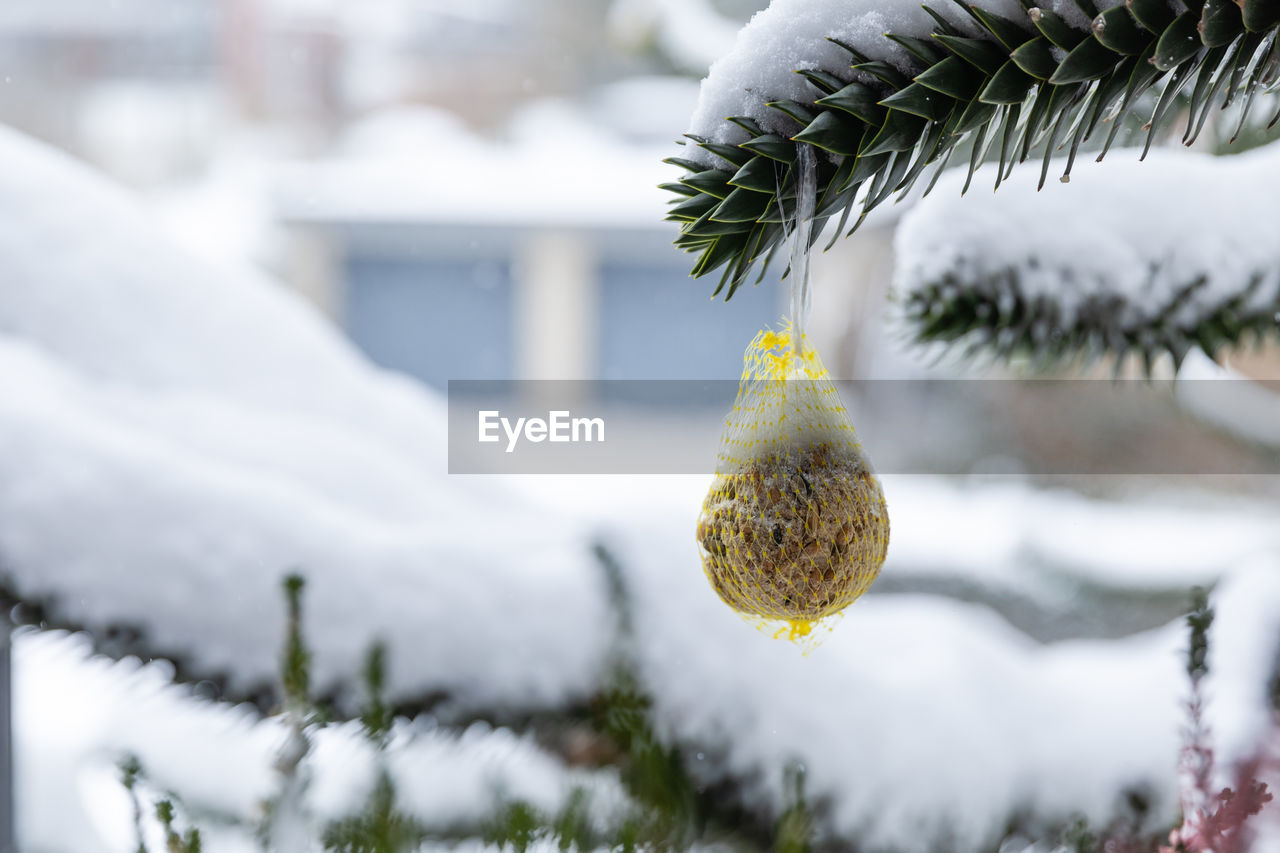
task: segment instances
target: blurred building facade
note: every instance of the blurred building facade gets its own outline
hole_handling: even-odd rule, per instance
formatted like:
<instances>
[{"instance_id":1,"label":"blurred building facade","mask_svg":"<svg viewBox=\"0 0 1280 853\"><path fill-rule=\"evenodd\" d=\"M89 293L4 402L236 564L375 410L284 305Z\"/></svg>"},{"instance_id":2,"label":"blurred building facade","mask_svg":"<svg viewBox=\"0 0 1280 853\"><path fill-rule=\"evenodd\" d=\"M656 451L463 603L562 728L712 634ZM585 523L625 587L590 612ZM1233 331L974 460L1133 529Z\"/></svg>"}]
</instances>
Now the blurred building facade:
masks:
<instances>
[{"instance_id":1,"label":"blurred building facade","mask_svg":"<svg viewBox=\"0 0 1280 853\"><path fill-rule=\"evenodd\" d=\"M535 221L502 225L451 225L426 221L370 222L325 215L293 217L289 224L289 280L322 307L377 363L415 376L442 390L449 379L735 379L741 373L741 352L759 327L776 321L783 309L783 291L775 276L755 289L744 289L728 304L711 303L709 282L688 279L688 257L672 248L670 230L609 225L567 227Z\"/></svg>"},{"instance_id":2,"label":"blurred building facade","mask_svg":"<svg viewBox=\"0 0 1280 853\"><path fill-rule=\"evenodd\" d=\"M440 386L447 378L736 377L743 348L754 332L787 310L776 275L724 305L710 301L711 282L687 279L691 259L672 248L659 193L635 194L675 175L634 166L666 157L692 106L688 79L639 75L678 68L693 72L763 0L383 0L4 0L0 8L0 121L40 137L143 189L200 179L233 142L249 134L270 139L270 150L250 148L257 185L231 187L284 229L270 266L332 316L374 360ZM892 349L882 320L892 265L893 222L870 224L814 264L819 310L809 329L835 371L852 376L901 375L876 363ZM381 178L332 180L331 164L348 158L342 147L371 116L427 107L454 120L426 128L382 127L364 160L384 164ZM1239 357L1240 369L1256 377L1280 377L1280 357L1274 349ZM578 119L526 108L556 99L577 104ZM300 161L280 192L273 157ZM252 227L212 215L195 227L230 231ZM671 43L662 32L705 33L707 44ZM313 191L327 185L328 203L313 204ZM570 187L565 176L586 174L586 183ZM535 192L523 186L543 172Z\"/></svg>"},{"instance_id":3,"label":"blurred building facade","mask_svg":"<svg viewBox=\"0 0 1280 853\"><path fill-rule=\"evenodd\" d=\"M580 94L598 85L667 65L650 55L632 55L607 35L611 3L594 0L475 0L461 4L438 0L180 0L5 0L0 9L0 120L141 184L199 170L226 132L245 122L263 125L305 153L321 153L347 123L373 110L408 104L431 105L450 110L472 127L499 133L509 114L528 98ZM197 149L173 160L169 173L136 175L99 151L143 131L182 137L171 145ZM166 140L159 139L145 146L153 157Z\"/></svg>"}]
</instances>

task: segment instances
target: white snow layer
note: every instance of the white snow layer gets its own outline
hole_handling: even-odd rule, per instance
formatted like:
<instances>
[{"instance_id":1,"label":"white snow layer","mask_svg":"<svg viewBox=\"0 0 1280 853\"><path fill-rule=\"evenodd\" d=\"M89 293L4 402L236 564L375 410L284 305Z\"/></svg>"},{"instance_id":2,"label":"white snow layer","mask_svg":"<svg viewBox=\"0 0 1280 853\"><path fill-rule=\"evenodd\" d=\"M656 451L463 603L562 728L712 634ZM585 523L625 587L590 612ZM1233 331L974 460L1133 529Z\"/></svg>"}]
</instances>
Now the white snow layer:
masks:
<instances>
[{"instance_id":1,"label":"white snow layer","mask_svg":"<svg viewBox=\"0 0 1280 853\"><path fill-rule=\"evenodd\" d=\"M1184 592L1195 585L1211 586L1261 555L1280 554L1280 529L1275 525L1276 504L1196 492L1106 500L1089 498L1065 489L1031 488L1019 478L996 477L985 482L942 477L888 475L881 479L891 510L893 536L883 576L974 583L987 589L1025 594L1061 609L1073 607L1073 598L1086 588L1125 597ZM565 511L611 526L622 518L694 517L710 483L706 476L674 478L527 477L515 485ZM677 534L692 543L692 533Z\"/></svg>"},{"instance_id":2,"label":"white snow layer","mask_svg":"<svg viewBox=\"0 0 1280 853\"><path fill-rule=\"evenodd\" d=\"M1100 826L1122 810L1122 792L1137 788L1154 797L1155 820L1172 822L1176 815L1176 770L1188 687L1183 669L1186 629L1181 619L1157 630L1117 640L1074 640L1040 646L983 606L921 595L868 595L851 606L816 650L804 657L798 648L753 630L719 601L701 573L689 523L709 481L690 477L673 484L636 478L624 488L568 482L559 490L544 482L533 487L557 505L599 520L612 529L607 541L623 565L632 592L637 654L663 734L687 746L696 773L712 781L728 776L744 784L748 800L775 811L784 807L783 769L794 760L805 765L810 802L828 802L832 828L871 850L986 849L1000 839L1013 808L1024 808L1033 819L1070 821L1078 813ZM1080 585L1101 584L1136 602L1146 593L1217 583L1208 711L1222 774L1259 744L1270 722L1264 691L1280 650L1280 547L1273 509L1188 496L1187 504L1097 502L1067 493L1038 493L1020 484L967 487L925 477L888 477L884 485L895 529L883 577L922 574L975 580L993 589L1029 590L1067 609Z\"/></svg>"},{"instance_id":3,"label":"white snow layer","mask_svg":"<svg viewBox=\"0 0 1280 853\"><path fill-rule=\"evenodd\" d=\"M871 58L887 61L905 71L910 70L909 53L885 37L885 33L926 38L937 26L918 0L774 0L767 9L757 13L739 33L731 51L715 62L702 84L699 102L692 116L687 132L719 142L736 143L746 140L745 132L725 120L729 117L749 116L765 129L789 136L800 129L789 119L764 104L783 99L813 102L813 89L796 70L823 70L849 81L854 80L849 53L830 40L835 38ZM928 5L963 32L975 35L980 32L972 18L958 5L949 0ZM1087 27L1088 22L1072 0L1048 0L1040 5L1055 11L1079 28ZM983 0L982 8L1014 20L1026 21L1026 12L1017 0ZM716 156L692 144L687 147L687 157L710 167L724 165ZM1101 10L1117 4L1116 0L1097 3Z\"/></svg>"},{"instance_id":4,"label":"white snow layer","mask_svg":"<svg viewBox=\"0 0 1280 853\"><path fill-rule=\"evenodd\" d=\"M0 134L0 267L6 271L0 301L0 562L12 589L30 599L50 599L55 618L98 631L117 625L141 626L148 644L242 688L272 683L284 624L280 577L295 570L307 576L306 617L320 687L351 676L377 636L396 651L389 677L393 697L449 691L468 703L558 704L591 688L601 661L607 614L585 530L547 521L531 505L517 504L490 483L446 478L443 402L415 384L374 369L310 308L274 283L246 270L219 270L166 244L129 200L72 161L5 131Z\"/></svg>"},{"instance_id":5,"label":"white snow layer","mask_svg":"<svg viewBox=\"0 0 1280 853\"><path fill-rule=\"evenodd\" d=\"M747 797L772 810L781 808L783 769L792 761L805 766L810 799L831 804L831 827L866 849L928 850L940 845L963 849L990 849L1004 833L1013 807L1039 818L1067 822L1080 813L1099 827L1121 812L1122 791L1148 791L1158 820L1173 821L1176 805L1176 767L1187 686L1182 664L1186 628L1180 623L1117 641L1081 640L1039 646L983 608L926 596L869 596L854 604L817 649L804 658L797 648L753 631L724 606L692 565L693 544L681 541L684 526L618 538L634 566L638 651L663 733L696 747L704 777L744 779ZM1224 768L1257 744L1269 721L1263 692L1280 644L1280 564L1272 555L1240 566L1218 592L1209 715Z\"/></svg>"},{"instance_id":6,"label":"white snow layer","mask_svg":"<svg viewBox=\"0 0 1280 853\"><path fill-rule=\"evenodd\" d=\"M1148 782L1169 808L1183 692L1181 624L1127 639L1035 645L983 607L926 596L868 596L810 656L753 632L717 600L702 576L690 527L706 480L672 503L672 484L660 480L653 499L621 482L526 482L537 502L499 492L488 482L444 477L442 406L424 391L372 369L295 299L258 275L215 271L152 237L147 221L108 187L62 158L5 133L0 136L0 262L8 277L0 301L0 560L18 593L55 598L54 614L93 629L139 624L152 645L246 686L272 680L282 631L279 575L296 567L308 573L307 625L320 686L352 675L375 635L390 645L392 694L405 697L443 688L470 705L560 705L592 688L609 645L604 597L587 550L588 532L604 520L633 592L637 655L663 731L687 745L700 776L733 774L759 802L778 807L782 765L794 757L806 763L810 795L831 802L834 826L865 844L918 849L945 832L964 840L991 840L1020 803L1049 816L1106 816L1123 787ZM1280 629L1280 576L1274 525L1257 509L1132 507L1013 487L971 491L922 477L885 483L896 525L886 572L937 571L1010 585L1042 562L1066 567L1079 580L1150 590L1226 577L1219 591L1212 713L1221 742L1245 750L1260 724L1258 692ZM25 634L20 638L18 699L26 733L26 814L66 795L59 778L107 791L118 750L137 751L162 785L238 813L272 781L258 759L277 743L278 729L228 709L188 705L159 685L118 700L82 650ZM423 802L453 814L475 800L427 785ZM84 817L85 832L120 818L104 793L101 817ZM415 773L447 762L432 755L411 761Z\"/></svg>"},{"instance_id":7,"label":"white snow layer","mask_svg":"<svg viewBox=\"0 0 1280 853\"><path fill-rule=\"evenodd\" d=\"M983 172L977 173L978 188L961 198L964 170L953 170L903 218L896 239L896 287L903 298L941 284L958 290L1045 300L1060 307L1063 325L1070 326L1089 301L1116 296L1119 323L1123 328L1148 323L1179 299L1179 292L1201 279L1205 280L1171 314L1172 323L1190 325L1257 281L1240 311L1280 302L1280 245L1275 238L1275 223L1280 221L1280 145L1272 145L1230 158L1157 148L1141 163L1135 151L1115 150L1101 163L1079 163L1066 184L1052 179L1037 193L1040 163L1021 164L995 194L982 191Z\"/></svg>"},{"instance_id":8,"label":"white snow layer","mask_svg":"<svg viewBox=\"0 0 1280 853\"><path fill-rule=\"evenodd\" d=\"M264 803L278 794L280 779L272 767L288 733L281 717L262 719L249 709L199 701L171 683L172 669L166 665L90 658L88 637L28 630L15 636L16 764L20 845L28 853L122 853L135 849L131 804L119 778L118 764L126 755L139 758L149 790L178 792L184 809L206 836L225 839L205 846L212 851L259 849L250 842ZM550 815L561 809L576 786L587 792L596 818L608 819L627 804L613 773L574 771L524 737L480 724L454 735L424 721L400 722L381 762L396 784L398 809L437 831L483 823L502 801L521 800ZM328 821L360 810L376 779L380 758L354 723L314 730L310 755L304 760L313 835Z\"/></svg>"}]
</instances>

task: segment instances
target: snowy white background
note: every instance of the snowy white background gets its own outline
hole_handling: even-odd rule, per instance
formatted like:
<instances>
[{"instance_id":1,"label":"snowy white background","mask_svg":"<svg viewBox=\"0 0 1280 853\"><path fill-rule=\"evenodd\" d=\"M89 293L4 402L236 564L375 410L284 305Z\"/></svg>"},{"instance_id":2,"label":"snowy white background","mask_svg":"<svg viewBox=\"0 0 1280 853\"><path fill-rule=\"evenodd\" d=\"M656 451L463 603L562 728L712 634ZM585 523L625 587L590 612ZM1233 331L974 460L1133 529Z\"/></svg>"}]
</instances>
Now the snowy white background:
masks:
<instances>
[{"instance_id":1,"label":"snowy white background","mask_svg":"<svg viewBox=\"0 0 1280 853\"><path fill-rule=\"evenodd\" d=\"M285 206L387 214L493 219L485 197L470 191L476 174L508 188L534 176L502 214L571 225L583 199L608 197L615 222L629 226L661 215L654 183L672 174L557 102L522 110L497 145L435 110L400 108L371 113L347 133L324 168L276 169L273 140L243 135L222 147L201 181L150 188L146 205L69 156L0 128L0 571L7 587L73 631L20 629L13 640L18 836L25 853L122 853L133 849L131 811L116 765L126 753L140 757L155 795L173 788L203 821L208 851L258 849L247 830L280 783L272 766L286 733L282 719L208 696L244 697L274 686L284 625L280 578L295 570L308 577L305 616L319 691L349 684L375 640L390 647L389 696L404 703L444 696L431 715L399 720L387 759L407 812L433 828L484 822L504 796L555 812L579 786L590 792L593 818L606 824L629 807L617 769L580 770L520 725L525 717L566 715L602 689L618 643L635 661L660 737L676 746L700 784L732 783L745 804L771 819L784 806L783 769L799 760L827 831L875 848L922 850L947 837L963 850L996 843L1015 810L1044 821L1109 820L1125 791L1140 785L1152 795L1158 823L1173 820L1185 684L1182 622L1172 613L1118 639L1095 630L1087 611L1098 602L1183 601L1190 585L1216 585L1209 715L1224 772L1268 731L1265 689L1280 650L1280 533L1272 500L1140 483L1102 499L1009 478L886 477L894 531L884 582L910 593L874 593L856 604L809 656L751 629L717 600L703 578L691 532L706 478L461 478L445 474L445 401L418 383L373 367L323 316L248 261L272 253L268 187ZM1231 253L1180 218L1128 236L1154 256L1174 247L1215 275L1230 264L1274 266L1266 153L1226 165L1157 154L1140 167L1113 154L1107 185L1090 189L1087 168L1038 197L1014 179L995 199L958 198L946 179L902 231L908 283L929 278L937 262L1026 264L978 239L1017 224L1055 234L1054 222L1108 198L1115 210L1189 174L1217 208L1255 211L1233 222L1243 248ZM843 2L788 0L758 19L726 57L736 24L715 4L629 0L610 7L613 37L656 41L676 65L704 67L718 56L691 127L712 136L732 130L720 118L757 109L756 90L787 95L796 48L831 34L831 15L844 18L847 39L870 43L889 25L906 33L930 23L916 5ZM312 827L358 808L375 780L376 759L352 723L321 729L310 760ZM331 19L359 36L349 91L376 92L412 4L385 0L366 18L326 0L269 3L292 21ZM181 109L182 98L139 101L120 89L85 114L104 160L143 174L155 164L131 117ZM690 81L646 79L612 89L603 110L636 135L680 127L694 105ZM1044 643L1010 624L1010 601L1064 616L1078 636ZM620 638L596 544L616 559L629 595L633 634ZM1128 258L1113 234L1136 224L1090 218L1079 226L1112 269ZM1261 398L1249 423L1224 425L1259 442L1275 441L1275 399ZM179 660L186 685L167 662L100 656L122 627L138 635L128 650ZM40 4L20 2L0 16L0 28L44 21ZM405 176L427 146L456 169ZM499 2L477 5L472 24L512 12ZM802 65L842 58L819 50Z\"/></svg>"},{"instance_id":2,"label":"snowy white background","mask_svg":"<svg viewBox=\"0 0 1280 853\"><path fill-rule=\"evenodd\" d=\"M779 807L782 766L799 759L808 769L811 796L829 803L832 829L875 846L916 847L947 835L974 845L994 839L1016 805L1062 820L1078 812L1105 822L1124 788L1150 785L1160 814L1171 816L1183 684L1180 623L1117 640L1083 639L1040 645L984 606L927 595L872 596L857 604L809 657L752 630L719 603L703 580L689 529L705 484L701 479L473 481L444 474L442 401L423 389L372 368L302 303L260 274L199 263L161 237L123 193L60 155L5 132L0 197L10 214L0 225L0 259L9 276L0 294L0 518L0 554L12 589L47 606L52 619L98 632L120 623L141 628L145 646L176 655L195 676L222 675L233 692L272 682L282 629L279 577L296 568L308 576L307 624L321 686L349 677L375 637L390 645L392 697L447 693L455 710L504 711L560 709L599 688L614 624L591 543L602 540L621 563L634 607L634 652L663 736L685 747L700 780L737 779L748 801L767 811ZM1280 634L1280 539L1272 508L1229 497L1102 501L1010 483L972 483L909 477L885 481L895 525L886 576L949 575L1069 608L1082 587L1165 593L1218 581L1211 716L1224 757L1244 755L1267 724L1262 694ZM281 724L197 700L169 682L171 669L93 659L85 636L20 633L16 682L20 832L28 850L127 850L130 816L113 768L120 754L139 754L159 785L179 790L196 807L248 818L272 786L271 757L282 736ZM503 729L424 735L393 752L414 812L427 821L481 814L499 789L554 807L572 784L562 761ZM341 815L370 784L355 733L327 730L316 754L317 808ZM594 783L611 803L624 796L606 773Z\"/></svg>"}]
</instances>

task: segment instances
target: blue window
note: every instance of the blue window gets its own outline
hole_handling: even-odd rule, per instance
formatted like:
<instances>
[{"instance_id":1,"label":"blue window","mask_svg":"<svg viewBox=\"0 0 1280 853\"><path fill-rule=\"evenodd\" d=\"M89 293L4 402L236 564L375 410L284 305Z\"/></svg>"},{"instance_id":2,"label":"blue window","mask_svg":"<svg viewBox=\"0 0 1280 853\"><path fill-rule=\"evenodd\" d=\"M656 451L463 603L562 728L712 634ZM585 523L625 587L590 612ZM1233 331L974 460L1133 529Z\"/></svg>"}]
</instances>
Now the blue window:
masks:
<instances>
[{"instance_id":1,"label":"blue window","mask_svg":"<svg viewBox=\"0 0 1280 853\"><path fill-rule=\"evenodd\" d=\"M743 285L728 303L709 298L717 280L714 274L702 279L692 280L682 267L606 261L601 268L599 347L599 376L608 379L738 379L742 370L742 357L748 343L764 325L776 325L784 311L777 275L769 275L757 286Z\"/></svg>"},{"instance_id":2,"label":"blue window","mask_svg":"<svg viewBox=\"0 0 1280 853\"><path fill-rule=\"evenodd\" d=\"M410 374L441 390L449 379L504 379L512 377L512 285L509 263L496 260L433 260L354 254L347 259L345 320L349 336L377 364Z\"/></svg>"}]
</instances>

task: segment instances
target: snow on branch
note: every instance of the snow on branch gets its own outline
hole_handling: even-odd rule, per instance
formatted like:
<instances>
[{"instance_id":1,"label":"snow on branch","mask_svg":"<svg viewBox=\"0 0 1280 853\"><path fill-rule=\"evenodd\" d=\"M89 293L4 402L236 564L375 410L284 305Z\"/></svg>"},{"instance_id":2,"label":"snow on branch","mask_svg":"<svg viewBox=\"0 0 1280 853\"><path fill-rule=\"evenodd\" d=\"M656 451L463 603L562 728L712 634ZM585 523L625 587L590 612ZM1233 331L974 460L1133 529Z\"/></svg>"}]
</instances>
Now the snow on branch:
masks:
<instances>
[{"instance_id":1,"label":"snow on branch","mask_svg":"<svg viewBox=\"0 0 1280 853\"><path fill-rule=\"evenodd\" d=\"M250 841L261 820L263 806L276 794L277 783L271 763L287 733L283 717L260 718L247 707L202 701L170 681L173 667L131 659L115 662L94 656L87 636L23 630L15 636L16 720L23 737L18 744L18 781L26 799L21 832L22 849L91 851L136 849L127 820L129 808L114 765L121 756L135 756L156 790L179 792L188 810L196 814L212 850L262 849ZM436 727L430 718L399 719L387 752L379 756L358 723L334 724L311 732L315 744L307 759L311 775L312 831L318 832L325 817L358 813L376 781L380 758L396 785L398 808L436 833L486 825L500 802L518 800L551 814L565 807L575 790L589 793L595 817L610 818L626 805L625 794L612 774L571 768L527 737L477 722L458 732Z\"/></svg>"},{"instance_id":2,"label":"snow on branch","mask_svg":"<svg viewBox=\"0 0 1280 853\"><path fill-rule=\"evenodd\" d=\"M1040 182L1044 182L1052 151L1068 150L1063 174L1068 176L1080 150L1107 152L1130 116L1141 111L1149 143L1174 121L1185 123L1184 142L1192 144L1215 106L1240 100L1239 126L1268 99L1255 97L1280 80L1280 0L1243 0L1239 3L1173 4L1160 0L1022 0L934 0L921 6L913 0L777 0L742 30L732 50L714 65L703 85L683 153L666 161L686 171L677 181L662 185L674 196L668 218L681 223L677 246L697 255L695 277L717 271L727 299L759 268L767 265L783 239L783 223L794 218L797 146L819 148L817 224L836 218L841 232L854 212L853 229L871 209L915 184L930 185L954 154L969 162L969 176L984 162L998 163L997 184L1017 162L1042 158Z\"/></svg>"},{"instance_id":3,"label":"snow on branch","mask_svg":"<svg viewBox=\"0 0 1280 853\"><path fill-rule=\"evenodd\" d=\"M1029 354L1051 358L1093 353L1137 351L1150 358L1169 351L1179 364L1190 348L1199 347L1209 354L1249 333L1270 334L1280 330L1280 242L1275 238L1280 215L1280 144L1247 154L1220 158L1196 153L1156 150L1142 164L1127 156L1076 173L1070 183L1052 182L1036 194L1039 166L1017 167L1008 181L1016 185L995 195L975 190L961 198L962 172L945 175L936 191L905 216L897 237L896 291L915 334L923 341L961 342L1003 355Z\"/></svg>"},{"instance_id":4,"label":"snow on branch","mask_svg":"<svg viewBox=\"0 0 1280 853\"><path fill-rule=\"evenodd\" d=\"M905 48L885 37L886 32L926 39L937 23L917 0L777 0L755 15L739 33L732 50L713 63L701 86L699 99L688 128L688 133L719 143L737 144L749 138L742 128L725 120L731 116L749 116L770 132L791 135L796 129L795 122L766 104L787 99L801 101L812 96L809 85L799 71L820 71L851 79L872 75L850 73L850 55L839 43L852 46L871 59L886 61L904 73L911 68L912 57ZM937 2L937 10L951 24L973 35L976 25L958 4ZM710 168L724 164L711 151L689 145L689 158ZM990 10L1007 17L1018 14L1022 8L1016 0L991 0ZM1050 0L1056 7L1080 14L1069 0Z\"/></svg>"},{"instance_id":5,"label":"snow on branch","mask_svg":"<svg viewBox=\"0 0 1280 853\"><path fill-rule=\"evenodd\" d=\"M434 393L375 368L315 312L277 282L248 270L215 268L168 244L129 196L64 155L6 130L0 134L0 269L0 519L0 559L6 592L43 607L49 622L92 631L97 638L139 635L128 651L176 658L189 678L224 677L230 696L245 696L274 681L281 620L278 580L296 571L309 581L317 692L344 684L375 636L403 653L387 675L392 702L445 694L467 707L543 707L588 694L602 668L609 618L587 529L520 501L497 484L463 482L446 474L444 404Z\"/></svg>"}]
</instances>

